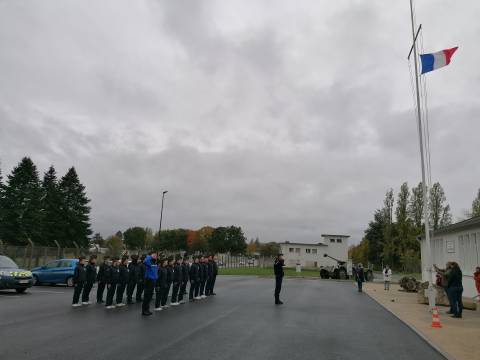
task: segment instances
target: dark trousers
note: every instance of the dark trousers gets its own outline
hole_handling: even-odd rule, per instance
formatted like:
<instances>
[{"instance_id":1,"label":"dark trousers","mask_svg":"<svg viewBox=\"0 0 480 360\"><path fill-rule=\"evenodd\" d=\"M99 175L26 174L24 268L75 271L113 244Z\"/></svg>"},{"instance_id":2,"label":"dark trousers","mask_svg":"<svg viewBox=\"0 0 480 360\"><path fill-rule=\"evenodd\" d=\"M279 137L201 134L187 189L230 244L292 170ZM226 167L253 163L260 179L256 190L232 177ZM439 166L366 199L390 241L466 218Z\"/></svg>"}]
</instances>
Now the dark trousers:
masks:
<instances>
[{"instance_id":1,"label":"dark trousers","mask_svg":"<svg viewBox=\"0 0 480 360\"><path fill-rule=\"evenodd\" d=\"M178 294L180 289L181 282L175 282L173 283L172 294L171 301L172 303L176 303L178 298Z\"/></svg>"},{"instance_id":2,"label":"dark trousers","mask_svg":"<svg viewBox=\"0 0 480 360\"><path fill-rule=\"evenodd\" d=\"M205 290L207 279L203 280L202 279L200 286L200 296L201 296L205 294Z\"/></svg>"},{"instance_id":3,"label":"dark trousers","mask_svg":"<svg viewBox=\"0 0 480 360\"><path fill-rule=\"evenodd\" d=\"M142 281L137 283L136 297L136 301L138 302L142 301L142 296L144 289L144 282Z\"/></svg>"},{"instance_id":4,"label":"dark trousers","mask_svg":"<svg viewBox=\"0 0 480 360\"><path fill-rule=\"evenodd\" d=\"M183 301L184 294L186 293L187 282L185 280L183 283L182 281L179 292L178 301Z\"/></svg>"},{"instance_id":5,"label":"dark trousers","mask_svg":"<svg viewBox=\"0 0 480 360\"><path fill-rule=\"evenodd\" d=\"M113 300L117 285L116 283L111 283L113 284L107 284L107 294L105 306L109 306L113 305Z\"/></svg>"},{"instance_id":6,"label":"dark trousers","mask_svg":"<svg viewBox=\"0 0 480 360\"><path fill-rule=\"evenodd\" d=\"M166 305L168 299L168 295L170 291L171 283L168 283L166 287L162 287L161 292L162 293L161 300L161 305L164 306Z\"/></svg>"},{"instance_id":7,"label":"dark trousers","mask_svg":"<svg viewBox=\"0 0 480 360\"><path fill-rule=\"evenodd\" d=\"M126 287L126 283L119 283L118 288L117 286L116 297L116 303L118 304L123 303L123 297Z\"/></svg>"},{"instance_id":8,"label":"dark trousers","mask_svg":"<svg viewBox=\"0 0 480 360\"><path fill-rule=\"evenodd\" d=\"M76 304L79 302L80 298L80 296L84 287L84 281L75 283L74 293L73 295L73 299L72 303L75 304Z\"/></svg>"},{"instance_id":9,"label":"dark trousers","mask_svg":"<svg viewBox=\"0 0 480 360\"><path fill-rule=\"evenodd\" d=\"M86 282L83 290L82 297L82 302L89 302L89 296L94 283L92 282Z\"/></svg>"},{"instance_id":10,"label":"dark trousers","mask_svg":"<svg viewBox=\"0 0 480 360\"><path fill-rule=\"evenodd\" d=\"M105 289L106 283L104 282L98 282L97 293L97 303L99 303L103 302L103 294Z\"/></svg>"},{"instance_id":11,"label":"dark trousers","mask_svg":"<svg viewBox=\"0 0 480 360\"><path fill-rule=\"evenodd\" d=\"M211 276L213 277L209 277L206 284L205 294L208 296L212 295L213 294L213 290L216 278L216 276Z\"/></svg>"},{"instance_id":12,"label":"dark trousers","mask_svg":"<svg viewBox=\"0 0 480 360\"><path fill-rule=\"evenodd\" d=\"M210 295L214 294L214 288L216 280L216 276L214 276L211 278L210 287Z\"/></svg>"},{"instance_id":13,"label":"dark trousers","mask_svg":"<svg viewBox=\"0 0 480 360\"><path fill-rule=\"evenodd\" d=\"M358 291L361 292L362 292L363 281L361 280L357 280Z\"/></svg>"},{"instance_id":14,"label":"dark trousers","mask_svg":"<svg viewBox=\"0 0 480 360\"><path fill-rule=\"evenodd\" d=\"M127 286L127 302L130 303L132 302L133 294L134 290L136 286L136 282L129 282Z\"/></svg>"},{"instance_id":15,"label":"dark trousers","mask_svg":"<svg viewBox=\"0 0 480 360\"><path fill-rule=\"evenodd\" d=\"M276 276L275 279L275 289L274 294L275 298L275 302L279 302L280 300L280 294L282 286L283 277L279 276Z\"/></svg>"},{"instance_id":16,"label":"dark trousers","mask_svg":"<svg viewBox=\"0 0 480 360\"><path fill-rule=\"evenodd\" d=\"M146 313L150 311L150 302L153 296L155 281L151 279L145 279L144 284L144 296L142 306L142 313ZM138 292L138 287L137 290Z\"/></svg>"},{"instance_id":17,"label":"dark trousers","mask_svg":"<svg viewBox=\"0 0 480 360\"><path fill-rule=\"evenodd\" d=\"M189 298L191 301L195 296L196 298L195 292L196 286L196 282L194 281L190 281Z\"/></svg>"},{"instance_id":18,"label":"dark trousers","mask_svg":"<svg viewBox=\"0 0 480 360\"><path fill-rule=\"evenodd\" d=\"M201 294L200 293L201 281L196 281L195 283L194 296L197 297Z\"/></svg>"},{"instance_id":19,"label":"dark trousers","mask_svg":"<svg viewBox=\"0 0 480 360\"><path fill-rule=\"evenodd\" d=\"M452 306L453 314L457 316L461 316L462 315L463 307L462 297L463 291L463 287L452 287L448 289L450 291L451 295L451 299L453 303Z\"/></svg>"},{"instance_id":20,"label":"dark trousers","mask_svg":"<svg viewBox=\"0 0 480 360\"><path fill-rule=\"evenodd\" d=\"M161 305L162 294L162 290L161 287L157 286L155 288L155 308L159 308Z\"/></svg>"}]
</instances>

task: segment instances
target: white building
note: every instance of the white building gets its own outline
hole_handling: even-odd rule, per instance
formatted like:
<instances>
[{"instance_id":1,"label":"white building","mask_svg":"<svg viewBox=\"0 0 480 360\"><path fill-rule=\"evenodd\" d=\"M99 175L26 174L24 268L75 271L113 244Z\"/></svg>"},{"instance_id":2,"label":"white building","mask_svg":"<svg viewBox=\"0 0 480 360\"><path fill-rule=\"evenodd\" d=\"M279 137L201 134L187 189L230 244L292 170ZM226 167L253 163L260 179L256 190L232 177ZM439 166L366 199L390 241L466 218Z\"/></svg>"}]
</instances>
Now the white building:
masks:
<instances>
[{"instance_id":1,"label":"white building","mask_svg":"<svg viewBox=\"0 0 480 360\"><path fill-rule=\"evenodd\" d=\"M446 261L454 261L458 263L463 274L463 283L464 291L463 296L468 297L473 297L477 295L473 278L473 274L476 266L480 266L480 216L456 223L436 231L434 233L431 239L431 244L432 264L436 264L440 268L445 268ZM425 256L426 246L425 238L421 238L422 275L423 282L428 280L428 274Z\"/></svg>"},{"instance_id":2,"label":"white building","mask_svg":"<svg viewBox=\"0 0 480 360\"><path fill-rule=\"evenodd\" d=\"M286 242L279 244L281 251L284 255L286 267L293 267L297 264L299 264L303 267L317 268L321 266L329 266L336 265L336 261L324 256L325 253L339 260L347 262L348 258L348 241L349 235L339 235L321 234L322 239L320 243L314 244Z\"/></svg>"}]
</instances>

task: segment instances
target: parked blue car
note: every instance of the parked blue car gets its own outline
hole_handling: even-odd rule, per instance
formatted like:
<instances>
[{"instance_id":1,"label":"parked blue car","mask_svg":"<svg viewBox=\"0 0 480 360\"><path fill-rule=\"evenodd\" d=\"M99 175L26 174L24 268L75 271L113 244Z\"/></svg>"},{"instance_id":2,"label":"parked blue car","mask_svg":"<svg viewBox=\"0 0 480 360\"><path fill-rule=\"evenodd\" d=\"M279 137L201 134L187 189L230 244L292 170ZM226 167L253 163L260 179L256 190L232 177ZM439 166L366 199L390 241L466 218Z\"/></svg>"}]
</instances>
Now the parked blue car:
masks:
<instances>
[{"instance_id":1,"label":"parked blue car","mask_svg":"<svg viewBox=\"0 0 480 360\"><path fill-rule=\"evenodd\" d=\"M70 287L74 286L73 280L74 270L77 263L79 259L60 259L51 262L41 267L37 267L32 269L31 271L33 275L34 285L48 284L52 285L60 283L65 284Z\"/></svg>"}]
</instances>

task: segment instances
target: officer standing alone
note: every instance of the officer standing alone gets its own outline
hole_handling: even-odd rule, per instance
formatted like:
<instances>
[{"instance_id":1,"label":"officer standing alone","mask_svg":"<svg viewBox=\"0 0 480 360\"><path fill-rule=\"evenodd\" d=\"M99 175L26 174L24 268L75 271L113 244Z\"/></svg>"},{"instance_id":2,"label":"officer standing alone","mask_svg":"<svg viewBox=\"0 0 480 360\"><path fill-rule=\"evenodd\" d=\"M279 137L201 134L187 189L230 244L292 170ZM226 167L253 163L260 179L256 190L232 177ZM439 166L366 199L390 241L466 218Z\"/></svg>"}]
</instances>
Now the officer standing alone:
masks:
<instances>
[{"instance_id":1,"label":"officer standing alone","mask_svg":"<svg viewBox=\"0 0 480 360\"><path fill-rule=\"evenodd\" d=\"M274 294L275 298L275 305L280 305L284 303L280 300L280 295L284 273L283 266L284 268L284 261L283 254L280 253L276 258L274 263L275 285L275 290Z\"/></svg>"}]
</instances>

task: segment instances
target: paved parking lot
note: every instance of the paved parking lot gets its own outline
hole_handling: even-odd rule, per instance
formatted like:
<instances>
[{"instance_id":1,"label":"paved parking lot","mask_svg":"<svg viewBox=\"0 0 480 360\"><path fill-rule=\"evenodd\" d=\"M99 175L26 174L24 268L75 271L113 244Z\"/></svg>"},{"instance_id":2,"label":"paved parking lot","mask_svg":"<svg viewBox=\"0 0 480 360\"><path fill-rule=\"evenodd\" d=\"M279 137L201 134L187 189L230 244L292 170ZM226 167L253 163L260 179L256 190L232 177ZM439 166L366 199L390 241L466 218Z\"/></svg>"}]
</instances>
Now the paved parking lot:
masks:
<instances>
[{"instance_id":1,"label":"paved parking lot","mask_svg":"<svg viewBox=\"0 0 480 360\"><path fill-rule=\"evenodd\" d=\"M163 311L147 318L141 316L139 304L108 311L99 305L77 308L70 308L72 289L63 287L37 287L23 295L0 291L0 336L1 344L0 359L66 359L70 360L81 359L209 359L335 359L430 360L445 359L402 323L366 295L357 293L351 283L319 280L288 279L284 280L284 306L273 306L273 279L221 275L218 279L217 296L202 301Z\"/></svg>"}]
</instances>

